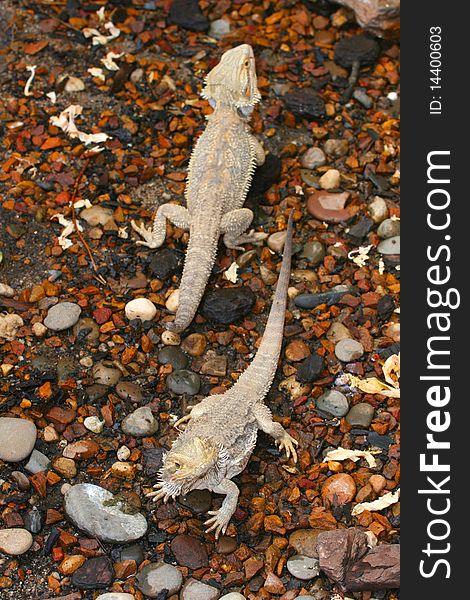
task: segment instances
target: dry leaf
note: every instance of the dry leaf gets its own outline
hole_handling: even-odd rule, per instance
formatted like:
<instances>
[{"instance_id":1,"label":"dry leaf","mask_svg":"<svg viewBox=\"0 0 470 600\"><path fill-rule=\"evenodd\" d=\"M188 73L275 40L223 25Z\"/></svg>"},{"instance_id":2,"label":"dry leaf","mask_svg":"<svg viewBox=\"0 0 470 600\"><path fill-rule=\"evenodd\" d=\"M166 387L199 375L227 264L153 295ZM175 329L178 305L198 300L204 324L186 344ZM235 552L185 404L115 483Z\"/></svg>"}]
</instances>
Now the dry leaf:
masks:
<instances>
[{"instance_id":1,"label":"dry leaf","mask_svg":"<svg viewBox=\"0 0 470 600\"><path fill-rule=\"evenodd\" d=\"M400 490L398 489L397 491L388 493L374 501L370 502L366 502L356 505L352 510L351 515L356 516L367 510L368 511L378 511L388 507L398 502L400 495Z\"/></svg>"},{"instance_id":2,"label":"dry leaf","mask_svg":"<svg viewBox=\"0 0 470 600\"><path fill-rule=\"evenodd\" d=\"M394 354L387 358L382 368L386 381L395 388L399 388L400 370L400 354Z\"/></svg>"},{"instance_id":3,"label":"dry leaf","mask_svg":"<svg viewBox=\"0 0 470 600\"><path fill-rule=\"evenodd\" d=\"M380 394L387 397L398 398L400 397L400 390L393 387L381 381L375 377L372 377L364 379L348 374L342 374L337 380L338 385L348 385L370 394Z\"/></svg>"},{"instance_id":4,"label":"dry leaf","mask_svg":"<svg viewBox=\"0 0 470 600\"><path fill-rule=\"evenodd\" d=\"M373 450L367 451L344 449L346 448L339 447L339 448L331 450L327 453L322 462L326 462L331 460L336 461L340 461L344 460L349 459L355 462L361 458L365 458L370 468L376 466L376 461L373 454L380 454L381 450Z\"/></svg>"},{"instance_id":5,"label":"dry leaf","mask_svg":"<svg viewBox=\"0 0 470 600\"><path fill-rule=\"evenodd\" d=\"M102 68L92 67L87 70L92 76L93 77L95 77L99 79L103 82L105 81L105 75Z\"/></svg>"},{"instance_id":6,"label":"dry leaf","mask_svg":"<svg viewBox=\"0 0 470 600\"><path fill-rule=\"evenodd\" d=\"M65 91L70 93L75 92L79 92L85 90L85 86L84 82L80 79L76 77L72 76L68 76L67 83L66 81L65 87Z\"/></svg>"},{"instance_id":7,"label":"dry leaf","mask_svg":"<svg viewBox=\"0 0 470 600\"><path fill-rule=\"evenodd\" d=\"M117 71L121 68L119 66L118 64L114 62L114 60L123 56L123 53L118 54L111 51L112 52L108 52L105 58L101 59L101 61L108 70Z\"/></svg>"},{"instance_id":8,"label":"dry leaf","mask_svg":"<svg viewBox=\"0 0 470 600\"><path fill-rule=\"evenodd\" d=\"M24 91L24 95L27 96L31 96L33 92L30 92L30 88L32 84L34 78L37 65L28 65L27 67L26 65L26 70L30 72L31 74L27 81L25 85Z\"/></svg>"},{"instance_id":9,"label":"dry leaf","mask_svg":"<svg viewBox=\"0 0 470 600\"><path fill-rule=\"evenodd\" d=\"M91 134L87 134L81 131L79 131L75 123L75 119L81 115L82 111L82 107L79 105L71 105L59 114L59 116L53 116L49 119L51 123L66 133L72 138L77 138L86 145L93 143L97 143L104 142L111 137L105 133ZM95 150L96 153L99 150Z\"/></svg>"},{"instance_id":10,"label":"dry leaf","mask_svg":"<svg viewBox=\"0 0 470 600\"><path fill-rule=\"evenodd\" d=\"M223 276L229 281L235 284L238 278L238 271L239 265L235 262L233 262L228 269L224 272Z\"/></svg>"}]
</instances>

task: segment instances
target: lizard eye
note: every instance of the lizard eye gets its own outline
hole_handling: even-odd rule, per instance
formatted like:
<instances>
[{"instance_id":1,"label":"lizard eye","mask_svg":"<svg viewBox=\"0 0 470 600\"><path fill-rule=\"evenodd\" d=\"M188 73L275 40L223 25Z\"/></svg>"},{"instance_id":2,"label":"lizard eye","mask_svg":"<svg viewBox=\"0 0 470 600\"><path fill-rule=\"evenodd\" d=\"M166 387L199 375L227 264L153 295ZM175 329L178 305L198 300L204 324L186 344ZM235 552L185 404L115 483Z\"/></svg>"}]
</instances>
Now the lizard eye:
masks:
<instances>
[{"instance_id":1,"label":"lizard eye","mask_svg":"<svg viewBox=\"0 0 470 600\"><path fill-rule=\"evenodd\" d=\"M250 64L249 60L247 60L249 59L245 60L244 65L244 67L248 68Z\"/></svg>"}]
</instances>

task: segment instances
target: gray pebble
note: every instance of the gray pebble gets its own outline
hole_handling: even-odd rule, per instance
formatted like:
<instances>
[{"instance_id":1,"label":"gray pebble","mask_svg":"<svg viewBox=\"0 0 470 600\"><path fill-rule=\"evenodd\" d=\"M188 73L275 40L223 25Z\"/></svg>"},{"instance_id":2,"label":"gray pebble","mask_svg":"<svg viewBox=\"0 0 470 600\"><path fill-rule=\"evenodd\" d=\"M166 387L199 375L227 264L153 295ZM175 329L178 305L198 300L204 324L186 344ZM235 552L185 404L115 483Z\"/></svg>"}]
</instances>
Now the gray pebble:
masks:
<instances>
[{"instance_id":1,"label":"gray pebble","mask_svg":"<svg viewBox=\"0 0 470 600\"><path fill-rule=\"evenodd\" d=\"M366 108L370 108L373 104L372 100L368 95L366 91L362 88L357 88L353 93L353 97L359 102Z\"/></svg>"},{"instance_id":2,"label":"gray pebble","mask_svg":"<svg viewBox=\"0 0 470 600\"><path fill-rule=\"evenodd\" d=\"M76 324L80 316L82 308L78 304L70 302L63 302L56 304L50 308L43 324L49 329L53 331L61 331L69 328Z\"/></svg>"},{"instance_id":3,"label":"gray pebble","mask_svg":"<svg viewBox=\"0 0 470 600\"><path fill-rule=\"evenodd\" d=\"M42 528L43 524L43 518L41 512L36 508L38 507L34 507L29 511L28 511L24 517L24 527L29 531L34 534L36 534L40 532Z\"/></svg>"},{"instance_id":4,"label":"gray pebble","mask_svg":"<svg viewBox=\"0 0 470 600\"><path fill-rule=\"evenodd\" d=\"M349 338L345 338L338 341L335 347L335 354L338 359L343 362L350 362L360 358L364 354L364 349L363 345L359 342L353 339Z\"/></svg>"},{"instance_id":5,"label":"gray pebble","mask_svg":"<svg viewBox=\"0 0 470 600\"><path fill-rule=\"evenodd\" d=\"M389 211L386 203L384 199L376 195L374 199L368 208L370 216L375 223L380 223L388 217Z\"/></svg>"},{"instance_id":6,"label":"gray pebble","mask_svg":"<svg viewBox=\"0 0 470 600\"><path fill-rule=\"evenodd\" d=\"M304 168L309 169L313 169L326 163L326 158L325 154L321 148L315 147L311 147L305 152L301 158L301 164Z\"/></svg>"},{"instance_id":7,"label":"gray pebble","mask_svg":"<svg viewBox=\"0 0 470 600\"><path fill-rule=\"evenodd\" d=\"M120 553L120 561L129 560L134 560L138 566L143 562L145 556L142 547L138 544L133 544L122 549Z\"/></svg>"},{"instance_id":8,"label":"gray pebble","mask_svg":"<svg viewBox=\"0 0 470 600\"><path fill-rule=\"evenodd\" d=\"M161 562L148 564L139 572L136 578L136 583L139 590L145 595L151 598L156 598L163 590L167 590L168 595L176 594L182 586L183 581L183 577L180 571L172 565Z\"/></svg>"},{"instance_id":9,"label":"gray pebble","mask_svg":"<svg viewBox=\"0 0 470 600\"><path fill-rule=\"evenodd\" d=\"M304 245L301 256L302 258L306 258L311 264L312 266L316 266L321 263L325 255L325 250L320 241L314 240L315 241L308 242Z\"/></svg>"},{"instance_id":10,"label":"gray pebble","mask_svg":"<svg viewBox=\"0 0 470 600\"><path fill-rule=\"evenodd\" d=\"M108 386L103 384L96 383L89 386L85 387L85 392L89 400L92 402L102 398L107 394L108 390Z\"/></svg>"},{"instance_id":11,"label":"gray pebble","mask_svg":"<svg viewBox=\"0 0 470 600\"><path fill-rule=\"evenodd\" d=\"M181 600L218 600L220 593L218 589L214 587L197 580L190 578L184 585L180 595Z\"/></svg>"},{"instance_id":12,"label":"gray pebble","mask_svg":"<svg viewBox=\"0 0 470 600\"><path fill-rule=\"evenodd\" d=\"M121 399L126 400L137 403L141 403L143 400L143 394L142 389L138 385L128 381L120 381L116 386L116 392Z\"/></svg>"},{"instance_id":13,"label":"gray pebble","mask_svg":"<svg viewBox=\"0 0 470 600\"><path fill-rule=\"evenodd\" d=\"M140 407L127 416L122 423L122 431L127 434L138 437L145 437L153 435L158 430L158 422L154 417L150 407Z\"/></svg>"},{"instance_id":14,"label":"gray pebble","mask_svg":"<svg viewBox=\"0 0 470 600\"><path fill-rule=\"evenodd\" d=\"M383 221L378 227L377 232L378 236L384 239L395 237L400 235L400 220L390 218Z\"/></svg>"},{"instance_id":15,"label":"gray pebble","mask_svg":"<svg viewBox=\"0 0 470 600\"><path fill-rule=\"evenodd\" d=\"M339 417L346 415L349 409L349 404L347 398L340 392L336 390L329 390L321 395L316 401L316 407L320 410L328 413L334 416Z\"/></svg>"},{"instance_id":16,"label":"gray pebble","mask_svg":"<svg viewBox=\"0 0 470 600\"><path fill-rule=\"evenodd\" d=\"M135 596L132 594L127 593L123 592L107 592L103 594L101 594L94 600L134 600Z\"/></svg>"},{"instance_id":17,"label":"gray pebble","mask_svg":"<svg viewBox=\"0 0 470 600\"><path fill-rule=\"evenodd\" d=\"M166 382L169 389L175 393L181 395L183 394L194 395L198 393L200 388L200 378L198 374L188 370L176 370L167 377Z\"/></svg>"},{"instance_id":18,"label":"gray pebble","mask_svg":"<svg viewBox=\"0 0 470 600\"><path fill-rule=\"evenodd\" d=\"M326 154L334 158L338 158L347 154L349 149L349 142L345 139L330 139L325 142L324 147Z\"/></svg>"},{"instance_id":19,"label":"gray pebble","mask_svg":"<svg viewBox=\"0 0 470 600\"><path fill-rule=\"evenodd\" d=\"M12 479L14 480L17 485L19 489L19 490L24 491L28 490L30 487L30 482L27 476L23 473L19 471L13 471L11 474Z\"/></svg>"},{"instance_id":20,"label":"gray pebble","mask_svg":"<svg viewBox=\"0 0 470 600\"><path fill-rule=\"evenodd\" d=\"M230 32L230 23L225 19L221 18L211 22L209 32L209 36L214 38L219 39L225 35Z\"/></svg>"},{"instance_id":21,"label":"gray pebble","mask_svg":"<svg viewBox=\"0 0 470 600\"><path fill-rule=\"evenodd\" d=\"M7 462L17 462L21 461L30 455L34 447L37 435L37 430L34 423L25 419L5 417L0 417L0 460Z\"/></svg>"},{"instance_id":22,"label":"gray pebble","mask_svg":"<svg viewBox=\"0 0 470 600\"><path fill-rule=\"evenodd\" d=\"M333 322L327 332L326 336L328 340L336 344L338 342L343 339L351 338L351 334L345 325L339 322Z\"/></svg>"},{"instance_id":23,"label":"gray pebble","mask_svg":"<svg viewBox=\"0 0 470 600\"><path fill-rule=\"evenodd\" d=\"M120 543L133 541L142 537L147 532L147 522L144 516L133 509L122 500L100 486L86 483L71 486L65 496L65 510L68 516L77 527L93 537L105 542Z\"/></svg>"},{"instance_id":24,"label":"gray pebble","mask_svg":"<svg viewBox=\"0 0 470 600\"><path fill-rule=\"evenodd\" d=\"M301 555L297 555L288 559L286 566L291 575L302 580L308 580L319 575L319 560Z\"/></svg>"},{"instance_id":25,"label":"gray pebble","mask_svg":"<svg viewBox=\"0 0 470 600\"><path fill-rule=\"evenodd\" d=\"M121 371L117 368L111 363L103 361L96 364L93 368L92 373L95 383L96 383L108 386L116 385L120 379L122 375Z\"/></svg>"},{"instance_id":26,"label":"gray pebble","mask_svg":"<svg viewBox=\"0 0 470 600\"><path fill-rule=\"evenodd\" d=\"M365 402L361 402L353 406L350 410L346 416L346 419L350 425L354 427L367 428L369 427L372 421L374 414L374 408L370 404Z\"/></svg>"},{"instance_id":27,"label":"gray pebble","mask_svg":"<svg viewBox=\"0 0 470 600\"><path fill-rule=\"evenodd\" d=\"M171 364L175 370L179 370L184 369L188 366L189 362L188 356L182 351L180 347L176 346L165 346L159 351L158 356L158 361L163 364Z\"/></svg>"},{"instance_id":28,"label":"gray pebble","mask_svg":"<svg viewBox=\"0 0 470 600\"><path fill-rule=\"evenodd\" d=\"M25 469L31 473L35 474L47 470L50 464L49 458L42 453L35 449L33 449L29 459L26 465L25 464Z\"/></svg>"},{"instance_id":29,"label":"gray pebble","mask_svg":"<svg viewBox=\"0 0 470 600\"><path fill-rule=\"evenodd\" d=\"M384 240L378 245L378 250L381 254L388 255L400 255L400 236L395 236Z\"/></svg>"}]
</instances>

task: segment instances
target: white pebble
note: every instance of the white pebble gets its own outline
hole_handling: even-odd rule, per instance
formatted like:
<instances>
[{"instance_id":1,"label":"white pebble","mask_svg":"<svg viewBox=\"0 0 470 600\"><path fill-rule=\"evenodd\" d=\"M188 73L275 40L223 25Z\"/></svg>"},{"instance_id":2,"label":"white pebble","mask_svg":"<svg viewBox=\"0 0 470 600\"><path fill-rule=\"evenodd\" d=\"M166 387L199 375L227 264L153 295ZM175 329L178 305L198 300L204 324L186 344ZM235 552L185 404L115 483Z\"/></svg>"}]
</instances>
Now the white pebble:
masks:
<instances>
[{"instance_id":1,"label":"white pebble","mask_svg":"<svg viewBox=\"0 0 470 600\"><path fill-rule=\"evenodd\" d=\"M287 236L287 231L280 231L274 233L269 236L267 243L269 248L275 252L281 252L284 246Z\"/></svg>"},{"instance_id":2,"label":"white pebble","mask_svg":"<svg viewBox=\"0 0 470 600\"><path fill-rule=\"evenodd\" d=\"M97 416L90 416L85 418L83 423L86 428L91 431L95 433L101 433L103 430L104 422L100 420L101 419Z\"/></svg>"},{"instance_id":3,"label":"white pebble","mask_svg":"<svg viewBox=\"0 0 470 600\"><path fill-rule=\"evenodd\" d=\"M334 169L330 169L319 179L319 183L322 188L326 190L335 189L339 188L340 182L340 174L338 170Z\"/></svg>"},{"instance_id":4,"label":"white pebble","mask_svg":"<svg viewBox=\"0 0 470 600\"><path fill-rule=\"evenodd\" d=\"M129 457L131 453L130 449L127 446L123 445L118 449L117 453L117 457L119 461L126 461Z\"/></svg>"},{"instance_id":5,"label":"white pebble","mask_svg":"<svg viewBox=\"0 0 470 600\"><path fill-rule=\"evenodd\" d=\"M145 298L138 298L128 302L125 307L125 312L126 316L129 320L138 319L142 321L150 321L155 317L157 310L154 304L149 300Z\"/></svg>"},{"instance_id":6,"label":"white pebble","mask_svg":"<svg viewBox=\"0 0 470 600\"><path fill-rule=\"evenodd\" d=\"M44 326L43 323L37 322L32 325L32 330L33 334L37 337L43 337L47 331L47 327Z\"/></svg>"},{"instance_id":7,"label":"white pebble","mask_svg":"<svg viewBox=\"0 0 470 600\"><path fill-rule=\"evenodd\" d=\"M180 290L176 288L170 295L167 300L165 305L168 310L172 313L176 313L179 303L179 296Z\"/></svg>"}]
</instances>

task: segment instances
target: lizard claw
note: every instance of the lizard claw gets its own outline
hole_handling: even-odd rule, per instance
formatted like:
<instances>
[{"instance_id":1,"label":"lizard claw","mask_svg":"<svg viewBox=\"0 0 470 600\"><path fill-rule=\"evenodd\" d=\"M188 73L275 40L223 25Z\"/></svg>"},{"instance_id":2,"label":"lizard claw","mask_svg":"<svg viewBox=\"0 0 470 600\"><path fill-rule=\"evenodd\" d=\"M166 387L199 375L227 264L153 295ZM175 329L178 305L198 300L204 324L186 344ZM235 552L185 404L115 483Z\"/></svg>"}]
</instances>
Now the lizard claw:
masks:
<instances>
[{"instance_id":1,"label":"lizard claw","mask_svg":"<svg viewBox=\"0 0 470 600\"><path fill-rule=\"evenodd\" d=\"M206 533L213 531L215 531L215 538L218 539L220 534L224 535L228 526L231 516L227 516L227 514L221 509L215 511L208 511L207 515L214 515L203 524L210 526L206 529Z\"/></svg>"},{"instance_id":2,"label":"lizard claw","mask_svg":"<svg viewBox=\"0 0 470 600\"><path fill-rule=\"evenodd\" d=\"M286 431L281 439L275 441L280 450L285 450L288 460L292 455L293 462L296 463L297 461L297 454L294 446L298 446L298 441L292 438Z\"/></svg>"},{"instance_id":3,"label":"lizard claw","mask_svg":"<svg viewBox=\"0 0 470 600\"><path fill-rule=\"evenodd\" d=\"M174 423L173 427L179 431L183 431L180 428L181 425L187 422L191 419L191 415L189 414L184 416L179 419Z\"/></svg>"},{"instance_id":4,"label":"lizard claw","mask_svg":"<svg viewBox=\"0 0 470 600\"><path fill-rule=\"evenodd\" d=\"M154 503L155 502L159 500L163 498L164 503L166 504L171 497L167 492L163 489L161 484L156 484L152 487L156 488L156 491L145 494L147 498L152 498Z\"/></svg>"},{"instance_id":5,"label":"lizard claw","mask_svg":"<svg viewBox=\"0 0 470 600\"><path fill-rule=\"evenodd\" d=\"M140 240L136 241L136 245L142 245L154 249L159 247L163 241L160 244L156 241L151 228L147 228L143 225L136 225L135 221L131 221L131 226L144 240Z\"/></svg>"}]
</instances>

